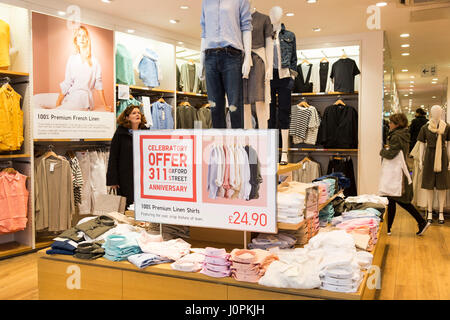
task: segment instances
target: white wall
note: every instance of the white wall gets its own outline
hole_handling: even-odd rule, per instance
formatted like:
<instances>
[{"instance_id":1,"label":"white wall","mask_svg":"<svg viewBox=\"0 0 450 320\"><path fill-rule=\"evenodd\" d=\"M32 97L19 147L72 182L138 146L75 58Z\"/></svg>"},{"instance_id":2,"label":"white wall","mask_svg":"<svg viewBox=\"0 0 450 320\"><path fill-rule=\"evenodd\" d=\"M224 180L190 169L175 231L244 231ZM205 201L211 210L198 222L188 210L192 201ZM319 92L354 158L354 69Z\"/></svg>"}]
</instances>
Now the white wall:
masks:
<instances>
[{"instance_id":1,"label":"white wall","mask_svg":"<svg viewBox=\"0 0 450 320\"><path fill-rule=\"evenodd\" d=\"M297 40L298 47L304 48L308 46L315 47L325 44L332 46L341 45L349 45L360 44L360 53L361 73L359 99L359 130L358 175L357 180L359 194L376 194L378 190L378 184L381 167L381 160L379 154L382 144L382 121L383 99L383 79L384 75L383 68L384 63L383 58L383 31L375 31L371 32L336 36L330 37L301 38Z\"/></svg>"}]
</instances>

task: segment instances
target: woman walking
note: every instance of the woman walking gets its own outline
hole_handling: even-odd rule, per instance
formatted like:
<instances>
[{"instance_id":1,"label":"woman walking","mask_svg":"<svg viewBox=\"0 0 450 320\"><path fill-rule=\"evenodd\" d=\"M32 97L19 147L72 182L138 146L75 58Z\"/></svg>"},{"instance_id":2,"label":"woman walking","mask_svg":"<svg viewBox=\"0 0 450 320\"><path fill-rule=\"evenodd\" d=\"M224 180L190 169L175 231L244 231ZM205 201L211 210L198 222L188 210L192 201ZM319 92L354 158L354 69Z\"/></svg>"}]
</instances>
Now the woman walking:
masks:
<instances>
[{"instance_id":1,"label":"woman walking","mask_svg":"<svg viewBox=\"0 0 450 320\"><path fill-rule=\"evenodd\" d=\"M380 155L384 158L390 160L395 158L401 150L406 163L406 157L409 151L410 135L407 128L408 124L408 121L406 117L403 113L392 114L389 120L389 128L390 130L387 139L387 145L380 151ZM403 182L402 195L399 197L392 197L388 196L389 203L388 206L388 235L390 235L396 212L396 203L404 209L417 221L419 230L416 234L422 236L430 224L423 218L411 202L413 197L413 188L412 184L408 184L408 180L403 175Z\"/></svg>"}]
</instances>

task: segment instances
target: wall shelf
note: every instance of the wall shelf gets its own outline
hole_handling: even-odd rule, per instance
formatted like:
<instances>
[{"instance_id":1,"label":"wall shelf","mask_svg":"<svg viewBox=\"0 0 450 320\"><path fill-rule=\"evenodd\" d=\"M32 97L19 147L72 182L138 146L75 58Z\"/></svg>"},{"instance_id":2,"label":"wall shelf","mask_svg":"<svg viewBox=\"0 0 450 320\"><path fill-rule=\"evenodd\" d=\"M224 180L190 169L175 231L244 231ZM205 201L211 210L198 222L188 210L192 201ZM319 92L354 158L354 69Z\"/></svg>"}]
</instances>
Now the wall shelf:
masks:
<instances>
[{"instance_id":1,"label":"wall shelf","mask_svg":"<svg viewBox=\"0 0 450 320\"><path fill-rule=\"evenodd\" d=\"M196 97L207 98L207 94L203 94L197 93L188 92L176 91L177 95L184 96L189 96Z\"/></svg>"},{"instance_id":2,"label":"wall shelf","mask_svg":"<svg viewBox=\"0 0 450 320\"><path fill-rule=\"evenodd\" d=\"M322 93L293 93L292 92L291 97L304 97L302 96L309 97L331 97L341 95L347 95L354 96L359 94L358 91L353 92L355 93L336 92Z\"/></svg>"},{"instance_id":3,"label":"wall shelf","mask_svg":"<svg viewBox=\"0 0 450 320\"><path fill-rule=\"evenodd\" d=\"M29 75L29 73L19 72L7 70L0 70L0 77L2 77L7 76L11 78L22 77L28 77Z\"/></svg>"},{"instance_id":4,"label":"wall shelf","mask_svg":"<svg viewBox=\"0 0 450 320\"><path fill-rule=\"evenodd\" d=\"M175 93L175 91L173 90L155 89L150 87L146 87L140 86L130 85L132 86L129 86L131 92L132 90L139 91L144 91L158 93ZM120 84L116 84L116 87L120 86L118 85Z\"/></svg>"},{"instance_id":5,"label":"wall shelf","mask_svg":"<svg viewBox=\"0 0 450 320\"><path fill-rule=\"evenodd\" d=\"M32 156L29 154L7 154L9 155L0 154L0 159L7 159L24 158L28 158Z\"/></svg>"},{"instance_id":6,"label":"wall shelf","mask_svg":"<svg viewBox=\"0 0 450 320\"><path fill-rule=\"evenodd\" d=\"M281 230L294 230L294 231L299 229L304 225L305 221L304 219L303 221L297 224L293 224L278 222L277 225L278 229Z\"/></svg>"}]
</instances>

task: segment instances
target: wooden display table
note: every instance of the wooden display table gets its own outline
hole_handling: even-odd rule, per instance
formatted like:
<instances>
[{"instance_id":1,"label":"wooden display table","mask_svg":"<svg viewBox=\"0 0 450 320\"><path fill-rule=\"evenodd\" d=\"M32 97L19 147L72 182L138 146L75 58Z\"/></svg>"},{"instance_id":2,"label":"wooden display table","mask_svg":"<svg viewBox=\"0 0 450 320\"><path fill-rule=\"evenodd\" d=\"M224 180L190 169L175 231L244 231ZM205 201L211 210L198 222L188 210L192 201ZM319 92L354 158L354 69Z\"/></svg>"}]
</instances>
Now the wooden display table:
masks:
<instances>
[{"instance_id":1,"label":"wooden display table","mask_svg":"<svg viewBox=\"0 0 450 320\"><path fill-rule=\"evenodd\" d=\"M224 278L214 278L198 273L181 272L172 269L169 264L162 264L140 269L127 261L113 262L103 258L95 260L81 260L70 256L60 255L52 256L45 254L45 250L39 251L38 274L39 298L44 300L61 299L84 299L88 300L115 299L185 300L247 300L251 299L266 300L287 299L291 300L334 299L357 300L374 298L375 290L366 285L373 278L366 272L362 283L358 292L349 294L316 289L310 290L302 290L267 287L256 284L236 281L230 277ZM379 233L378 242L373 252L374 256L373 265L380 267L385 249L385 237L380 235L386 232L385 223L381 223ZM228 250L233 248L223 244L192 242L192 247L203 247L207 246L224 247Z\"/></svg>"}]
</instances>

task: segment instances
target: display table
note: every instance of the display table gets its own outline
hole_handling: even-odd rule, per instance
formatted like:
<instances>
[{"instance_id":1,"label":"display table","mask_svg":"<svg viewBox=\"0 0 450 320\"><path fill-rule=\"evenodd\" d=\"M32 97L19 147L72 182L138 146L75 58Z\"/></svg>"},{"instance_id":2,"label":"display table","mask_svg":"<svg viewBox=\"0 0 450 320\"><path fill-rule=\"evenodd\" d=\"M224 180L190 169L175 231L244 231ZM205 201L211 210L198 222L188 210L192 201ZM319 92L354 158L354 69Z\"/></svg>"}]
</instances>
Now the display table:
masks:
<instances>
[{"instance_id":1,"label":"display table","mask_svg":"<svg viewBox=\"0 0 450 320\"><path fill-rule=\"evenodd\" d=\"M287 289L268 287L250 283L236 281L230 277L224 278L214 278L198 273L190 273L173 270L168 263L148 267L142 270L127 261L113 262L103 258L95 260L81 260L71 256L57 255L53 256L45 254L45 250L39 250L38 274L39 298L44 300L59 299L84 299L88 300L105 299L131 299L210 300L214 299L221 300L263 300L282 299L287 300L334 299L356 300L365 299L373 299L375 294L374 286L367 286L368 282L373 282L374 274L366 272L358 293L340 293L317 289L307 290ZM385 247L385 236L380 235L386 233L386 223L381 223L376 247L372 252L374 256L373 266L381 266ZM203 247L207 245L217 247L225 247L228 251L232 248L216 243L192 243L192 247Z\"/></svg>"}]
</instances>

